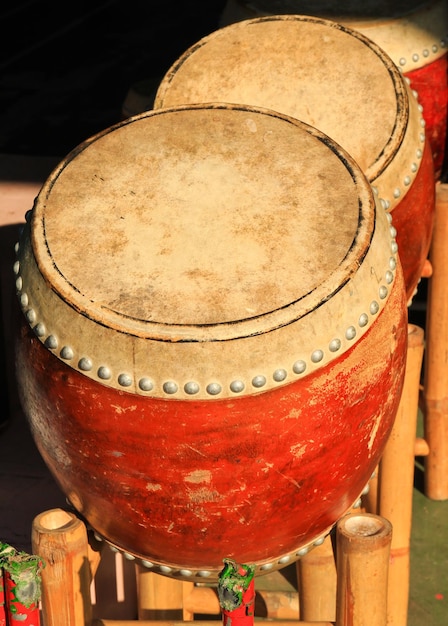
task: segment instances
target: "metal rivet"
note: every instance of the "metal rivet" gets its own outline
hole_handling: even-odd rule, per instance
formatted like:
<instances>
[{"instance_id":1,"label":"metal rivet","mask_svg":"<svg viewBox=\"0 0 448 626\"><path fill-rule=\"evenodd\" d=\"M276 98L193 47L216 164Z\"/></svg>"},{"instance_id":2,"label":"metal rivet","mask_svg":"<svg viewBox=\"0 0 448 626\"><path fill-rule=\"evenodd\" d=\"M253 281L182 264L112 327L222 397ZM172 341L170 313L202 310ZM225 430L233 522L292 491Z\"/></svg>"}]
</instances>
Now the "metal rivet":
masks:
<instances>
[{"instance_id":1,"label":"metal rivet","mask_svg":"<svg viewBox=\"0 0 448 626\"><path fill-rule=\"evenodd\" d=\"M34 327L34 331L37 336L39 337L43 337L46 333L46 329L44 324L40 322Z\"/></svg>"},{"instance_id":2,"label":"metal rivet","mask_svg":"<svg viewBox=\"0 0 448 626\"><path fill-rule=\"evenodd\" d=\"M407 186L411 183L411 178L410 176L406 176L404 179L404 185Z\"/></svg>"},{"instance_id":3,"label":"metal rivet","mask_svg":"<svg viewBox=\"0 0 448 626\"><path fill-rule=\"evenodd\" d=\"M412 55L412 59L415 63L416 62L419 60L419 55L415 53L415 54Z\"/></svg>"},{"instance_id":4,"label":"metal rivet","mask_svg":"<svg viewBox=\"0 0 448 626\"><path fill-rule=\"evenodd\" d=\"M282 557L278 560L278 563L281 565L288 563L291 559L291 557L290 555L286 555Z\"/></svg>"},{"instance_id":5,"label":"metal rivet","mask_svg":"<svg viewBox=\"0 0 448 626\"><path fill-rule=\"evenodd\" d=\"M424 57L428 57L430 53L428 49L424 49L422 53Z\"/></svg>"},{"instance_id":6,"label":"metal rivet","mask_svg":"<svg viewBox=\"0 0 448 626\"><path fill-rule=\"evenodd\" d=\"M418 165L414 162L411 165L411 171L414 173L416 173L418 169Z\"/></svg>"},{"instance_id":7,"label":"metal rivet","mask_svg":"<svg viewBox=\"0 0 448 626\"><path fill-rule=\"evenodd\" d=\"M171 395L177 393L178 389L178 385L173 381L168 381L163 384L163 388L164 392Z\"/></svg>"},{"instance_id":8,"label":"metal rivet","mask_svg":"<svg viewBox=\"0 0 448 626\"><path fill-rule=\"evenodd\" d=\"M111 378L111 370L106 366L100 366L100 367L97 372L99 378L105 380L107 380Z\"/></svg>"},{"instance_id":9,"label":"metal rivet","mask_svg":"<svg viewBox=\"0 0 448 626\"><path fill-rule=\"evenodd\" d=\"M272 563L267 563L260 566L260 570L262 570L264 571L272 569L273 565Z\"/></svg>"},{"instance_id":10,"label":"metal rivet","mask_svg":"<svg viewBox=\"0 0 448 626\"><path fill-rule=\"evenodd\" d=\"M49 335L45 341L45 346L50 349L57 349L58 345L58 342L55 336L53 335Z\"/></svg>"},{"instance_id":11,"label":"metal rivet","mask_svg":"<svg viewBox=\"0 0 448 626\"><path fill-rule=\"evenodd\" d=\"M230 383L230 387L231 391L235 393L239 393L243 391L245 387L245 386L243 382L239 380L235 380Z\"/></svg>"},{"instance_id":12,"label":"metal rivet","mask_svg":"<svg viewBox=\"0 0 448 626\"><path fill-rule=\"evenodd\" d=\"M66 360L70 360L73 359L74 355L73 349L69 346L63 346L63 347L60 352L60 356L64 359Z\"/></svg>"},{"instance_id":13,"label":"metal rivet","mask_svg":"<svg viewBox=\"0 0 448 626\"><path fill-rule=\"evenodd\" d=\"M170 573L172 572L172 568L168 566L164 565L161 565L159 570L165 573Z\"/></svg>"},{"instance_id":14,"label":"metal rivet","mask_svg":"<svg viewBox=\"0 0 448 626\"><path fill-rule=\"evenodd\" d=\"M391 249L392 253L396 254L398 251L398 245L396 241L392 241L391 244Z\"/></svg>"},{"instance_id":15,"label":"metal rivet","mask_svg":"<svg viewBox=\"0 0 448 626\"><path fill-rule=\"evenodd\" d=\"M392 271L394 271L396 268L396 258L394 257L390 257L389 260L389 266Z\"/></svg>"},{"instance_id":16,"label":"metal rivet","mask_svg":"<svg viewBox=\"0 0 448 626\"><path fill-rule=\"evenodd\" d=\"M29 303L28 296L26 293L22 293L20 297L20 303L22 307L24 307L28 306L28 301Z\"/></svg>"},{"instance_id":17,"label":"metal rivet","mask_svg":"<svg viewBox=\"0 0 448 626\"><path fill-rule=\"evenodd\" d=\"M424 143L426 139L426 137L425 133L420 133L419 137L421 142ZM424 125L424 124L425 123L421 124Z\"/></svg>"},{"instance_id":18,"label":"metal rivet","mask_svg":"<svg viewBox=\"0 0 448 626\"><path fill-rule=\"evenodd\" d=\"M387 287L382 285L379 289L379 295L380 299L384 299L387 297L388 291Z\"/></svg>"},{"instance_id":19,"label":"metal rivet","mask_svg":"<svg viewBox=\"0 0 448 626\"><path fill-rule=\"evenodd\" d=\"M200 388L198 383L197 383L193 381L189 381L191 382L187 382L184 386L184 391L189 395L193 395L198 393Z\"/></svg>"},{"instance_id":20,"label":"metal rivet","mask_svg":"<svg viewBox=\"0 0 448 626\"><path fill-rule=\"evenodd\" d=\"M132 385L133 380L131 376L130 375L125 373L121 373L120 375L119 373L118 380L117 378L119 385L120 385L124 387L128 387Z\"/></svg>"},{"instance_id":21,"label":"metal rivet","mask_svg":"<svg viewBox=\"0 0 448 626\"><path fill-rule=\"evenodd\" d=\"M190 570L186 569L181 569L179 572L181 576L187 577L191 577L193 574L194 573Z\"/></svg>"},{"instance_id":22,"label":"metal rivet","mask_svg":"<svg viewBox=\"0 0 448 626\"><path fill-rule=\"evenodd\" d=\"M399 64L400 66L404 66L406 63L406 59L402 57L402 58L399 59Z\"/></svg>"},{"instance_id":23,"label":"metal rivet","mask_svg":"<svg viewBox=\"0 0 448 626\"><path fill-rule=\"evenodd\" d=\"M438 49L438 48L437 44L433 44L432 49L433 53L437 53Z\"/></svg>"},{"instance_id":24,"label":"metal rivet","mask_svg":"<svg viewBox=\"0 0 448 626\"><path fill-rule=\"evenodd\" d=\"M154 567L154 565L151 561L147 560L141 560L141 563L144 567L149 569Z\"/></svg>"},{"instance_id":25,"label":"metal rivet","mask_svg":"<svg viewBox=\"0 0 448 626\"><path fill-rule=\"evenodd\" d=\"M206 570L199 570L197 573L198 576L206 578L210 576L211 574L211 572Z\"/></svg>"},{"instance_id":26,"label":"metal rivet","mask_svg":"<svg viewBox=\"0 0 448 626\"><path fill-rule=\"evenodd\" d=\"M14 249L15 253L18 253L20 249L20 245L19 242L16 242L14 246Z\"/></svg>"},{"instance_id":27,"label":"metal rivet","mask_svg":"<svg viewBox=\"0 0 448 626\"><path fill-rule=\"evenodd\" d=\"M329 343L329 350L332 352L337 352L341 347L341 343L340 339L336 338Z\"/></svg>"},{"instance_id":28,"label":"metal rivet","mask_svg":"<svg viewBox=\"0 0 448 626\"><path fill-rule=\"evenodd\" d=\"M392 214L388 212L387 214L386 212L386 217L389 224L393 223L392 222Z\"/></svg>"},{"instance_id":29,"label":"metal rivet","mask_svg":"<svg viewBox=\"0 0 448 626\"><path fill-rule=\"evenodd\" d=\"M351 326L346 329L345 335L348 340L351 340L355 338L356 334L356 330L354 326Z\"/></svg>"},{"instance_id":30,"label":"metal rivet","mask_svg":"<svg viewBox=\"0 0 448 626\"><path fill-rule=\"evenodd\" d=\"M266 380L265 376L261 375L256 375L252 380L252 386L256 388L260 388L264 386L266 384Z\"/></svg>"},{"instance_id":31,"label":"metal rivet","mask_svg":"<svg viewBox=\"0 0 448 626\"><path fill-rule=\"evenodd\" d=\"M368 316L366 313L362 313L359 318L358 323L360 327L365 327L368 323Z\"/></svg>"},{"instance_id":32,"label":"metal rivet","mask_svg":"<svg viewBox=\"0 0 448 626\"><path fill-rule=\"evenodd\" d=\"M287 373L285 369L278 369L274 371L273 376L274 381L279 382L281 382L285 380L287 376Z\"/></svg>"},{"instance_id":33,"label":"metal rivet","mask_svg":"<svg viewBox=\"0 0 448 626\"><path fill-rule=\"evenodd\" d=\"M206 390L209 395L214 395L212 396L218 395L221 393L222 389L221 385L217 383L211 383L207 385Z\"/></svg>"},{"instance_id":34,"label":"metal rivet","mask_svg":"<svg viewBox=\"0 0 448 626\"><path fill-rule=\"evenodd\" d=\"M296 552L296 556L305 556L309 551L309 547L307 546L302 548Z\"/></svg>"},{"instance_id":35,"label":"metal rivet","mask_svg":"<svg viewBox=\"0 0 448 626\"><path fill-rule=\"evenodd\" d=\"M393 282L393 273L389 270L387 270L385 276L386 281L389 285L390 284Z\"/></svg>"},{"instance_id":36,"label":"metal rivet","mask_svg":"<svg viewBox=\"0 0 448 626\"><path fill-rule=\"evenodd\" d=\"M400 197L401 193L401 192L399 188L395 188L394 192L393 193L395 199L396 197L396 199Z\"/></svg>"},{"instance_id":37,"label":"metal rivet","mask_svg":"<svg viewBox=\"0 0 448 626\"><path fill-rule=\"evenodd\" d=\"M150 391L152 390L154 386L152 381L148 378L144 377L140 379L138 384L139 388L143 391Z\"/></svg>"},{"instance_id":38,"label":"metal rivet","mask_svg":"<svg viewBox=\"0 0 448 626\"><path fill-rule=\"evenodd\" d=\"M307 365L306 367L306 362L302 360L299 360L294 363L293 368L294 373L299 374L301 374L305 372Z\"/></svg>"},{"instance_id":39,"label":"metal rivet","mask_svg":"<svg viewBox=\"0 0 448 626\"><path fill-rule=\"evenodd\" d=\"M391 225L390 228L390 234L392 238L395 238L397 234L397 231L394 226Z\"/></svg>"},{"instance_id":40,"label":"metal rivet","mask_svg":"<svg viewBox=\"0 0 448 626\"><path fill-rule=\"evenodd\" d=\"M16 289L19 291L21 291L23 286L23 282L21 277L19 276L16 280Z\"/></svg>"},{"instance_id":41,"label":"metal rivet","mask_svg":"<svg viewBox=\"0 0 448 626\"><path fill-rule=\"evenodd\" d=\"M423 153L421 149L417 149L416 154L417 158L420 159L422 158L422 155ZM424 135L423 136L424 138Z\"/></svg>"},{"instance_id":42,"label":"metal rivet","mask_svg":"<svg viewBox=\"0 0 448 626\"><path fill-rule=\"evenodd\" d=\"M124 552L123 554L125 558L126 559L130 561L131 561L135 560L135 556L127 552Z\"/></svg>"},{"instance_id":43,"label":"metal rivet","mask_svg":"<svg viewBox=\"0 0 448 626\"><path fill-rule=\"evenodd\" d=\"M93 366L92 360L87 357L83 357L79 360L78 364L78 368L83 371L91 371Z\"/></svg>"},{"instance_id":44,"label":"metal rivet","mask_svg":"<svg viewBox=\"0 0 448 626\"><path fill-rule=\"evenodd\" d=\"M317 363L321 361L323 358L324 354L322 350L318 349L317 348L311 355L311 360L313 363Z\"/></svg>"},{"instance_id":45,"label":"metal rivet","mask_svg":"<svg viewBox=\"0 0 448 626\"><path fill-rule=\"evenodd\" d=\"M386 210L387 210L387 205L386 201L382 198L380 199L380 203L383 209Z\"/></svg>"},{"instance_id":46,"label":"metal rivet","mask_svg":"<svg viewBox=\"0 0 448 626\"><path fill-rule=\"evenodd\" d=\"M313 542L313 545L317 547L317 546L322 545L325 540L325 536L319 538Z\"/></svg>"},{"instance_id":47,"label":"metal rivet","mask_svg":"<svg viewBox=\"0 0 448 626\"><path fill-rule=\"evenodd\" d=\"M13 266L13 272L17 275L19 273L20 267L20 262L16 260Z\"/></svg>"}]
</instances>

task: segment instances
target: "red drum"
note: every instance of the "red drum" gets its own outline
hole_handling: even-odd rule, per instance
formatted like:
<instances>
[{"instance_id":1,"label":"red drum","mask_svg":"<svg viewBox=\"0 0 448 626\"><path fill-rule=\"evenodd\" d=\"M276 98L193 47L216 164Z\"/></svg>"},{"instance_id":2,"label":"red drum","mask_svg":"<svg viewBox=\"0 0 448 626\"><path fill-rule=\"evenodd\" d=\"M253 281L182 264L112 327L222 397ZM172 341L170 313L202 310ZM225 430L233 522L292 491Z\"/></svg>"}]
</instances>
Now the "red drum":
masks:
<instances>
[{"instance_id":1,"label":"red drum","mask_svg":"<svg viewBox=\"0 0 448 626\"><path fill-rule=\"evenodd\" d=\"M299 14L319 16L339 22L364 34L380 46L391 58L409 80L412 89L417 92L426 124L426 133L432 150L436 180L440 178L444 159L446 137L448 94L448 3L444 0L365 0L361 2L356 0L266 0L227 0L221 19L222 26L236 21L273 14Z\"/></svg>"},{"instance_id":2,"label":"red drum","mask_svg":"<svg viewBox=\"0 0 448 626\"><path fill-rule=\"evenodd\" d=\"M17 374L21 400L39 451L73 506L103 539L155 571L174 576L217 578L225 558L256 565L258 575L298 558L323 538L359 497L378 462L391 429L402 389L407 336L407 307L394 230L358 166L339 146L319 131L281 114L245 106L195 105L143 113L102 132L75 149L52 174L40 191L17 247L16 284L24 321L17 347Z\"/></svg>"},{"instance_id":3,"label":"red drum","mask_svg":"<svg viewBox=\"0 0 448 626\"><path fill-rule=\"evenodd\" d=\"M230 25L207 36L188 49L174 64L162 80L156 95L154 108L197 102L217 102L240 103L264 107L295 117L321 130L346 149L356 160L374 187L385 209L392 212L408 298L412 298L419 282L429 249L432 232L435 202L435 186L431 152L425 137L423 120L417 101L396 66L379 47L363 35L334 22L318 18L288 15L259 18Z\"/></svg>"}]
</instances>

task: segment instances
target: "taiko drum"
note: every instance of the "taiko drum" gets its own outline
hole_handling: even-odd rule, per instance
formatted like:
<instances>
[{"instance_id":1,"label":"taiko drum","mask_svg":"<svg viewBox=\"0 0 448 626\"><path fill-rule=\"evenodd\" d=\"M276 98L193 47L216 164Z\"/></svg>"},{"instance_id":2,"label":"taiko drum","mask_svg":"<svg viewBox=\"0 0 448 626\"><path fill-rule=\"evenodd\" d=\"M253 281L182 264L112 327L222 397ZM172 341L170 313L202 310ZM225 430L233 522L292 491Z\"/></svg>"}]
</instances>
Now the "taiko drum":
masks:
<instances>
[{"instance_id":1,"label":"taiko drum","mask_svg":"<svg viewBox=\"0 0 448 626\"><path fill-rule=\"evenodd\" d=\"M444 0L365 0L361 2L354 0L262 0L227 0L219 23L223 26L236 21L267 15L284 14L302 14L318 16L336 21L361 32L374 41L386 52L409 80L411 88L417 92L419 101L423 108L423 117L426 123L426 134L432 150L436 180L440 178L444 161L446 137L448 93L448 3Z\"/></svg>"},{"instance_id":2,"label":"taiko drum","mask_svg":"<svg viewBox=\"0 0 448 626\"><path fill-rule=\"evenodd\" d=\"M17 343L17 374L20 397L39 451L71 504L104 541L154 571L172 576L216 579L226 558L255 565L257 575L297 559L325 536L360 496L377 464L392 426L402 388L407 338L407 313L403 274L397 255L396 232L359 167L344 150L319 131L283 114L241 105L193 105L149 112L123 122L87 140L64 159L43 186L28 217L17 248L14 270L23 323Z\"/></svg>"},{"instance_id":3,"label":"taiko drum","mask_svg":"<svg viewBox=\"0 0 448 626\"><path fill-rule=\"evenodd\" d=\"M301 120L321 130L346 149L361 167L377 193L382 205L392 213L404 274L408 300L412 299L420 279L428 255L434 219L435 193L433 162L418 102L390 57L372 41L360 33L330 20L304 16L283 15L247 20L224 27L203 38L182 54L163 77L156 94L154 108L197 102L224 102L250 104L276 110Z\"/></svg>"}]
</instances>

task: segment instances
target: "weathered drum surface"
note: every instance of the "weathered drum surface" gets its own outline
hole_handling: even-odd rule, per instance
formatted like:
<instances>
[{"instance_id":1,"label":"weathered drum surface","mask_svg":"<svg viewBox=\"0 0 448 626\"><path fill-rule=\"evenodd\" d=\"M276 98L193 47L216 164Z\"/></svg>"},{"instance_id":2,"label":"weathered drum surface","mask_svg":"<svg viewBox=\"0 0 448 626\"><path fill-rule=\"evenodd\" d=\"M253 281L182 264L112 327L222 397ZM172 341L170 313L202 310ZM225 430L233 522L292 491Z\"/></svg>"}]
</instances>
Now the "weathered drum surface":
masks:
<instances>
[{"instance_id":1,"label":"weathered drum surface","mask_svg":"<svg viewBox=\"0 0 448 626\"><path fill-rule=\"evenodd\" d=\"M297 118L321 130L342 146L353 156L375 188L384 207L392 212L409 300L413 296L428 254L433 225L435 194L433 164L418 103L396 66L384 51L362 34L329 20L311 17L285 15L259 18L230 25L207 36L188 49L173 65L162 80L156 95L154 108L197 102L222 102L250 104L269 108Z\"/></svg>"},{"instance_id":2,"label":"weathered drum surface","mask_svg":"<svg viewBox=\"0 0 448 626\"><path fill-rule=\"evenodd\" d=\"M426 133L432 150L436 180L440 177L444 158L446 137L448 94L448 3L444 0L366 0L362 2L354 0L264 0L228 0L224 8L220 23L224 26L239 20L250 19L264 15L287 14L302 14L318 16L333 20L361 32L374 41L386 52L410 81L411 88L417 91L426 124Z\"/></svg>"},{"instance_id":3,"label":"weathered drum surface","mask_svg":"<svg viewBox=\"0 0 448 626\"><path fill-rule=\"evenodd\" d=\"M225 557L255 564L258 575L298 558L323 537L359 497L378 462L393 423L402 387L407 333L405 290L394 230L359 167L339 146L319 131L278 113L244 106L196 105L143 113L84 142L63 161L42 187L17 245L16 286L24 323L17 345L17 373L20 397L39 451L71 503L103 539L158 572L178 576L217 577Z\"/></svg>"}]
</instances>

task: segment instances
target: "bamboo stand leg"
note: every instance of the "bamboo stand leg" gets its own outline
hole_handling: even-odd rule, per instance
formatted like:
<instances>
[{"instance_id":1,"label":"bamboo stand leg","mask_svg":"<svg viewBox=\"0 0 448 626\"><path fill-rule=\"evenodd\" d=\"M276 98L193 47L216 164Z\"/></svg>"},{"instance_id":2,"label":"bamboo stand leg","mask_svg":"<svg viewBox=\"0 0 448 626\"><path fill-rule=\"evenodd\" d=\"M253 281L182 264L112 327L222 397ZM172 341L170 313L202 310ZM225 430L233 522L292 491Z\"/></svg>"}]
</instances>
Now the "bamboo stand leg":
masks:
<instances>
[{"instance_id":1,"label":"bamboo stand leg","mask_svg":"<svg viewBox=\"0 0 448 626\"><path fill-rule=\"evenodd\" d=\"M337 567L338 577L336 626L386 626L387 620L387 587L388 569L392 531L392 526L389 521L379 516L368 514L350 515L340 520L337 525Z\"/></svg>"},{"instance_id":2,"label":"bamboo stand leg","mask_svg":"<svg viewBox=\"0 0 448 626\"><path fill-rule=\"evenodd\" d=\"M448 332L448 185L439 183L437 187L434 231L432 241L430 255L433 271L428 283L426 334L427 340L424 371L424 429L425 439L428 445L428 454L425 458L425 494L430 498L436 500L448 500L448 367L447 356Z\"/></svg>"},{"instance_id":3,"label":"bamboo stand leg","mask_svg":"<svg viewBox=\"0 0 448 626\"><path fill-rule=\"evenodd\" d=\"M408 348L403 391L392 431L381 459L379 469L379 514L391 522L393 529L393 535L391 543L391 557L389 569L388 598L388 616L387 625L392 626L406 626L408 613L410 565L410 546L412 519L412 506L415 458L415 441L419 400L419 385L424 347L424 330L410 323L408 330Z\"/></svg>"},{"instance_id":4,"label":"bamboo stand leg","mask_svg":"<svg viewBox=\"0 0 448 626\"><path fill-rule=\"evenodd\" d=\"M184 599L193 588L194 584L189 582L167 577L147 570L143 566L136 565L137 579L138 605L138 614L139 620L180 620L189 621L193 620L193 612L186 610L184 612Z\"/></svg>"},{"instance_id":5,"label":"bamboo stand leg","mask_svg":"<svg viewBox=\"0 0 448 626\"><path fill-rule=\"evenodd\" d=\"M41 573L42 583L42 615L45 626L90 626L92 619L92 608L90 596L91 570L89 558L89 547L86 528L83 522L74 515L60 509L54 509L40 514L33 520L32 531L32 545L34 553L42 557L46 564Z\"/></svg>"},{"instance_id":6,"label":"bamboo stand leg","mask_svg":"<svg viewBox=\"0 0 448 626\"><path fill-rule=\"evenodd\" d=\"M300 599L300 616L301 620L316 621L323 620L334 621L336 612L336 587L337 581L335 557L331 538L329 534L320 546L316 546L306 555L297 561L298 594Z\"/></svg>"}]
</instances>

